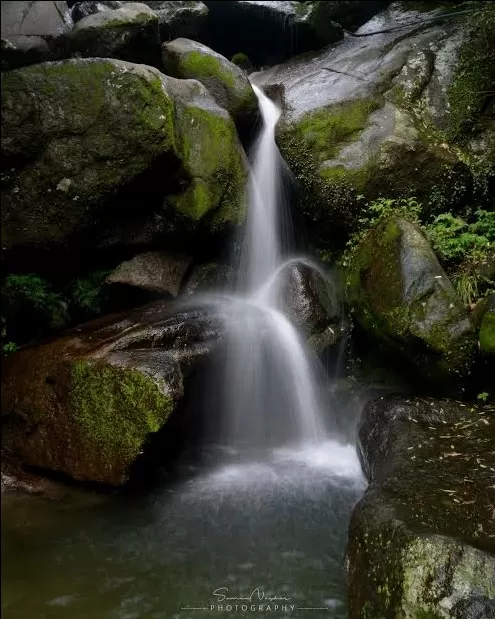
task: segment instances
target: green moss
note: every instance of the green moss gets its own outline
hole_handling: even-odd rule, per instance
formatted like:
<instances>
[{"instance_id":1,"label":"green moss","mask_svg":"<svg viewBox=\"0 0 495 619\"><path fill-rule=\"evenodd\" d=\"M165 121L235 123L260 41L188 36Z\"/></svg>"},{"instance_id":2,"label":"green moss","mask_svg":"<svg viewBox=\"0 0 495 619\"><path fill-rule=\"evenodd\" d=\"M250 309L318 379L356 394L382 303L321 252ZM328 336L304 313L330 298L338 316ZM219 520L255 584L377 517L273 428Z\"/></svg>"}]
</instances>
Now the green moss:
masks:
<instances>
[{"instance_id":1,"label":"green moss","mask_svg":"<svg viewBox=\"0 0 495 619\"><path fill-rule=\"evenodd\" d=\"M449 127L447 131L448 138L462 143L472 132L489 99L494 96L495 72L495 5L491 2L480 2L477 11L474 16L470 15L466 20L471 31L460 51L456 74L448 93L450 107L449 112Z\"/></svg>"},{"instance_id":2,"label":"green moss","mask_svg":"<svg viewBox=\"0 0 495 619\"><path fill-rule=\"evenodd\" d=\"M148 434L156 432L161 428L174 408L174 404L171 396L165 395L153 379L138 371L119 368L102 362L78 361L72 365L72 379L70 395L70 409L72 417L79 428L83 440L89 448L98 449L109 462L132 461L139 453Z\"/></svg>"},{"instance_id":3,"label":"green moss","mask_svg":"<svg viewBox=\"0 0 495 619\"><path fill-rule=\"evenodd\" d=\"M171 200L178 211L193 221L198 221L211 211L215 211L215 216L212 222L214 229L225 222L238 222L244 213L243 200L245 177L240 150L234 125L230 118L212 111L190 106L184 109L180 119L182 126L182 156L187 171L193 180L190 187L182 194Z\"/></svg>"},{"instance_id":4,"label":"green moss","mask_svg":"<svg viewBox=\"0 0 495 619\"><path fill-rule=\"evenodd\" d=\"M495 311L489 311L484 314L479 334L479 340L481 352L484 354L495 355Z\"/></svg>"},{"instance_id":5,"label":"green moss","mask_svg":"<svg viewBox=\"0 0 495 619\"><path fill-rule=\"evenodd\" d=\"M201 78L210 77L216 78L224 82L226 86L232 89L235 88L235 79L232 73L225 68L220 60L211 55L196 51L192 51L184 55L181 59L179 65L179 69L184 76L188 75L201 81Z\"/></svg>"},{"instance_id":6,"label":"green moss","mask_svg":"<svg viewBox=\"0 0 495 619\"><path fill-rule=\"evenodd\" d=\"M343 103L316 111L307 115L298 123L297 128L312 151L316 153L321 162L333 158L343 144L347 143L366 127L367 121L370 114L381 106L379 101L373 98L369 98Z\"/></svg>"}]
</instances>

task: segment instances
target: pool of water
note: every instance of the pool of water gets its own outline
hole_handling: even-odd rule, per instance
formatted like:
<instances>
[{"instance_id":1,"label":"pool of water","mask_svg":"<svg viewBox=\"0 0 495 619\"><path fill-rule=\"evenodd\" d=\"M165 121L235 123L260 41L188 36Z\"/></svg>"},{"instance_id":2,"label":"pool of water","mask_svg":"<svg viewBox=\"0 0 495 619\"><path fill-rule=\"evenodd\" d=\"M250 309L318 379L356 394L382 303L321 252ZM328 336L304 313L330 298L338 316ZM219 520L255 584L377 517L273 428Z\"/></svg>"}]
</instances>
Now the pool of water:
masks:
<instances>
[{"instance_id":1,"label":"pool of water","mask_svg":"<svg viewBox=\"0 0 495 619\"><path fill-rule=\"evenodd\" d=\"M342 619L346 617L344 558L347 529L352 509L365 487L354 447L327 440L316 447L296 450L276 450L254 456L219 447L206 449L201 465L185 457L175 474L144 495L101 497L87 495L83 501L46 499L34 496L4 495L2 503L2 616L6 619L190 619L247 616Z\"/></svg>"}]
</instances>

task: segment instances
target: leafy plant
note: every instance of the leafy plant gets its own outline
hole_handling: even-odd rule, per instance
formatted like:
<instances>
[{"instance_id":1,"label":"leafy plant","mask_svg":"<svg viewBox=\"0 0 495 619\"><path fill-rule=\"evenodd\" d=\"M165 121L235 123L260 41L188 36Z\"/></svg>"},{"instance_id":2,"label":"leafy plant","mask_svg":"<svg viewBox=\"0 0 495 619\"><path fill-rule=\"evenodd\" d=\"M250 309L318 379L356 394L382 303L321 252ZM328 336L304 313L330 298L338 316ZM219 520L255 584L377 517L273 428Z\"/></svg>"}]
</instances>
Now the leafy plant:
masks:
<instances>
[{"instance_id":1,"label":"leafy plant","mask_svg":"<svg viewBox=\"0 0 495 619\"><path fill-rule=\"evenodd\" d=\"M435 251L443 261L448 262L457 261L469 255L475 255L478 250L487 249L495 237L495 213L490 213L486 211L476 211L477 220L470 225L464 220L449 213L444 213L436 217L434 221L426 227L427 235Z\"/></svg>"},{"instance_id":2,"label":"leafy plant","mask_svg":"<svg viewBox=\"0 0 495 619\"><path fill-rule=\"evenodd\" d=\"M482 392L477 395L477 400L481 402L485 402L487 401L489 397L489 393L487 392Z\"/></svg>"},{"instance_id":3,"label":"leafy plant","mask_svg":"<svg viewBox=\"0 0 495 619\"><path fill-rule=\"evenodd\" d=\"M18 347L16 343L10 341L2 345L2 354L5 355L11 354L17 351Z\"/></svg>"},{"instance_id":4,"label":"leafy plant","mask_svg":"<svg viewBox=\"0 0 495 619\"><path fill-rule=\"evenodd\" d=\"M90 314L92 315L100 313L106 298L104 286L104 282L110 271L106 270L99 270L89 274L87 277L75 279L69 287L69 295L70 301L76 310L82 311L83 314Z\"/></svg>"}]
</instances>

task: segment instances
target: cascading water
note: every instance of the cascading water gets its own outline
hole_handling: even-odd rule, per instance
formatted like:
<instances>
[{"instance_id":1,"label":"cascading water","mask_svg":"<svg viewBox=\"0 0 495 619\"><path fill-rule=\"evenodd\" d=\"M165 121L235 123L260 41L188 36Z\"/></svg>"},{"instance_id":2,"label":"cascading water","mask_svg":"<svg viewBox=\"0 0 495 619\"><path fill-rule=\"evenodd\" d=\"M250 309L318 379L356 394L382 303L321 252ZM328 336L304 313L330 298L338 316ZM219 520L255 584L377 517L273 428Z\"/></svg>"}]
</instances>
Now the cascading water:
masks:
<instances>
[{"instance_id":1,"label":"cascading water","mask_svg":"<svg viewBox=\"0 0 495 619\"><path fill-rule=\"evenodd\" d=\"M289 263L282 263L287 241L283 235L284 219L281 187L281 160L273 137L279 109L256 88L264 123L254 154L248 216L236 295L206 299L227 319L227 365L209 377L207 383L220 398L225 427L214 426L214 444L203 444L198 455L195 444L181 455L172 474L149 495L138 497L107 497L101 505L70 509L70 500L50 501L34 496L2 511L2 526L9 534L2 538L2 563L6 575L2 588L2 608L11 618L44 617L67 619L157 618L198 619L241 616L235 609L236 600L250 600L241 614L259 617L323 617L347 619L343 562L348 519L364 485L354 447L334 440L322 421L329 397L320 398L317 370L296 329L286 316L280 279ZM197 410L215 412L215 400L203 392ZM351 435L354 422L349 410L341 417ZM232 604L221 601L218 592L231 596Z\"/></svg>"},{"instance_id":2,"label":"cascading water","mask_svg":"<svg viewBox=\"0 0 495 619\"><path fill-rule=\"evenodd\" d=\"M278 290L276 275L282 264L282 248L288 239L283 239L284 221L281 186L281 158L275 142L275 128L281 111L258 87L253 86L259 102L263 123L254 151L248 199L248 212L238 280L238 295L234 300L228 330L223 403L224 441L230 444L277 446L285 444L314 443L324 437L324 426L312 361L306 352L299 334L283 312L283 305Z\"/></svg>"}]
</instances>

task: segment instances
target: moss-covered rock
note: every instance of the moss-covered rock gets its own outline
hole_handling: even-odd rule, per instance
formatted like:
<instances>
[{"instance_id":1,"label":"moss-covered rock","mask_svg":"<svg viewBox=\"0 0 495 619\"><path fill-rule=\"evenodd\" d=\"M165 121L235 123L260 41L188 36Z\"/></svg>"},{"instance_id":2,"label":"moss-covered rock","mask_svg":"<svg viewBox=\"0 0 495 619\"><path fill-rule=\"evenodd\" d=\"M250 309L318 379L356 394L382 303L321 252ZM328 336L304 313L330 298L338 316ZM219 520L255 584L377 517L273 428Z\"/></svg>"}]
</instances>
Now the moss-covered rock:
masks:
<instances>
[{"instance_id":1,"label":"moss-covered rock","mask_svg":"<svg viewBox=\"0 0 495 619\"><path fill-rule=\"evenodd\" d=\"M452 401L388 396L370 402L364 410L358 433L362 460L371 486L355 509L350 526L348 550L349 606L351 619L399 618L474 619L492 616L494 611L495 579L493 500L491 471L495 465L492 448L495 432L493 408L467 405Z\"/></svg>"},{"instance_id":2,"label":"moss-covered rock","mask_svg":"<svg viewBox=\"0 0 495 619\"><path fill-rule=\"evenodd\" d=\"M168 74L178 78L199 80L206 87L216 100L219 106L227 110L239 125L253 124L257 115L257 100L250 83L243 71L236 65L206 46L183 37L162 45L165 70Z\"/></svg>"},{"instance_id":3,"label":"moss-covered rock","mask_svg":"<svg viewBox=\"0 0 495 619\"><path fill-rule=\"evenodd\" d=\"M131 218L133 231L139 228L139 217L151 219L157 234L179 229L173 219L183 218L181 229L190 236L201 226L208 233L242 218L246 169L245 156L238 141L234 124L226 112L217 106L205 88L198 82L171 78L150 67L115 60L83 59L38 65L10 72L2 80L2 153L7 171L3 174L2 247L61 248L97 229L100 237L125 233L124 218ZM107 211L119 207L126 198L126 189L140 180L146 172L146 181L134 203L119 211L119 217L107 215ZM138 197L145 191L152 194L144 209Z\"/></svg>"},{"instance_id":4,"label":"moss-covered rock","mask_svg":"<svg viewBox=\"0 0 495 619\"><path fill-rule=\"evenodd\" d=\"M110 317L84 325L55 340L35 346L24 347L4 361L2 377L2 449L29 465L66 474L76 479L93 481L118 486L128 479L130 467L141 454L151 436L161 430L183 395L183 378L196 362L209 352L223 332L222 321L211 312L196 309L181 313L162 301L136 311Z\"/></svg>"},{"instance_id":5,"label":"moss-covered rock","mask_svg":"<svg viewBox=\"0 0 495 619\"><path fill-rule=\"evenodd\" d=\"M400 353L404 359L412 364L420 375L434 382L439 381L436 386L439 390L469 373L475 350L475 331L465 309L427 241L419 230L412 224L395 216L383 221L370 231L354 250L346 276L347 297L356 319L363 329L387 347Z\"/></svg>"},{"instance_id":6,"label":"moss-covered rock","mask_svg":"<svg viewBox=\"0 0 495 619\"><path fill-rule=\"evenodd\" d=\"M77 22L67 38L67 42L71 55L76 56L99 58L114 58L137 63L161 67L160 48L160 40L157 15L145 4L135 3L129 3L121 8L99 12L87 16Z\"/></svg>"},{"instance_id":7,"label":"moss-covered rock","mask_svg":"<svg viewBox=\"0 0 495 619\"><path fill-rule=\"evenodd\" d=\"M480 350L483 355L495 355L495 304L493 298L492 299L491 306L485 313L482 319L479 334L479 340Z\"/></svg>"}]
</instances>

